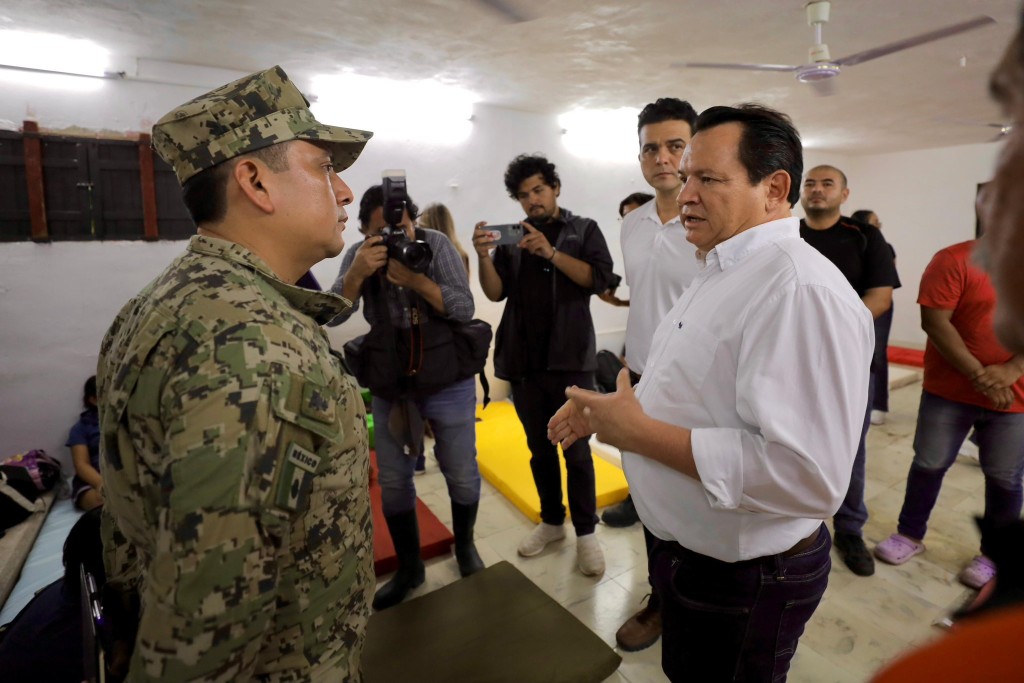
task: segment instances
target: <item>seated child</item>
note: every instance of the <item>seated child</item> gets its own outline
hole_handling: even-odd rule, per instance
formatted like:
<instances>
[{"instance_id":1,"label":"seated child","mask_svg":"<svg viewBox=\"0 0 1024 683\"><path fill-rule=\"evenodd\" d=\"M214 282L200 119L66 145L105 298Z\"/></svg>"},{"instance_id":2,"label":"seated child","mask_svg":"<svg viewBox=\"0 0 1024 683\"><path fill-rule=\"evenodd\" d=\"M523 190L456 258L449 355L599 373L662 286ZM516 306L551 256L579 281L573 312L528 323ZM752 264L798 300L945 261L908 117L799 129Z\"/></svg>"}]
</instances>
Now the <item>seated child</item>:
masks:
<instances>
[{"instance_id":1,"label":"seated child","mask_svg":"<svg viewBox=\"0 0 1024 683\"><path fill-rule=\"evenodd\" d=\"M72 497L77 507L85 512L103 505L102 481L99 471L99 428L96 383L96 377L92 376L85 382L83 402L86 410L82 412L77 423L71 429L66 446L70 447L75 471L72 487Z\"/></svg>"}]
</instances>

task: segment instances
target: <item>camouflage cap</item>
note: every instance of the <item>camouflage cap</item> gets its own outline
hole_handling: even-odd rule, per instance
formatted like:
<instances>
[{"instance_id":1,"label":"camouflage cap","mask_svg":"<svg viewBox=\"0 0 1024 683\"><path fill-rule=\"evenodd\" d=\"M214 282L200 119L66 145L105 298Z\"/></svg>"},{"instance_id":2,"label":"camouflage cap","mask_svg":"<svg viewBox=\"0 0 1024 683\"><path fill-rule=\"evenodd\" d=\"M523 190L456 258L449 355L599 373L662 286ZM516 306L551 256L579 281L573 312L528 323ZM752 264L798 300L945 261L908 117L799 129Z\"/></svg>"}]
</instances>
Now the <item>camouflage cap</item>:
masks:
<instances>
[{"instance_id":1,"label":"camouflage cap","mask_svg":"<svg viewBox=\"0 0 1024 683\"><path fill-rule=\"evenodd\" d=\"M322 125L315 119L309 108L309 103L278 65L270 69L247 76L200 96L178 107L160 119L153 127L152 144L159 155L172 166L181 185L199 172L240 155L293 139L324 142L331 148L336 172L352 166L373 132Z\"/></svg>"}]
</instances>

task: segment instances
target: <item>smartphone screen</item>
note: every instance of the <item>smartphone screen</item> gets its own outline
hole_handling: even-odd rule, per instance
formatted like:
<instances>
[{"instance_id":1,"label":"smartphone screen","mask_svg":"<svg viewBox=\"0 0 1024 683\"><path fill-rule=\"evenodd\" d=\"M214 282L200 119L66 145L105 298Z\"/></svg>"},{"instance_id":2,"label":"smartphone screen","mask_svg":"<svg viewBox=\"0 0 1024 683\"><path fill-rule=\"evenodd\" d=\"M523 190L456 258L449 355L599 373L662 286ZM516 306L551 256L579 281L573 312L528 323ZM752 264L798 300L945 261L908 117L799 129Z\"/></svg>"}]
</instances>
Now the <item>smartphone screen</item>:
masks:
<instances>
[{"instance_id":1,"label":"smartphone screen","mask_svg":"<svg viewBox=\"0 0 1024 683\"><path fill-rule=\"evenodd\" d=\"M519 224L504 224L500 225L489 225L484 228L492 233L495 245L516 245L522 240L524 231L523 226Z\"/></svg>"}]
</instances>

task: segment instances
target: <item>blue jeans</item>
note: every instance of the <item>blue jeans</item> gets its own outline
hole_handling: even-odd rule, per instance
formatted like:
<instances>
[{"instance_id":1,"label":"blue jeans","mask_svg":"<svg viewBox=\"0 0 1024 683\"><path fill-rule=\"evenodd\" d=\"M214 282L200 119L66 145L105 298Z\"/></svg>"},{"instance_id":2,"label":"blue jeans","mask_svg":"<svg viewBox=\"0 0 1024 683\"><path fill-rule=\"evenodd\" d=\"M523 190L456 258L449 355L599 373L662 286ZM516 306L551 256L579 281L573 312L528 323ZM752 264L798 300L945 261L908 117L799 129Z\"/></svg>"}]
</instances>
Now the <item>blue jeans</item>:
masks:
<instances>
[{"instance_id":1,"label":"blue jeans","mask_svg":"<svg viewBox=\"0 0 1024 683\"><path fill-rule=\"evenodd\" d=\"M927 392L922 392L914 444L915 454L908 477L905 497L899 519L898 532L912 538L923 539L927 530L927 523L939 493L944 476L955 460L959 449L973 426L976 432L979 449L979 457L985 480L985 522L982 526L982 552L987 555L986 533L989 528L1011 522L1019 518L1024 500L1022 477L1024 473L1024 413L1008 413L949 400Z\"/></svg>"},{"instance_id":2,"label":"blue jeans","mask_svg":"<svg viewBox=\"0 0 1024 683\"><path fill-rule=\"evenodd\" d=\"M864 499L866 468L866 438L870 425L870 415L872 408L872 399L874 391L875 374L871 372L869 376L868 399L861 434L852 470L851 478L847 493L839 509L833 517L835 533L861 536L863 527L868 518L868 512Z\"/></svg>"},{"instance_id":3,"label":"blue jeans","mask_svg":"<svg viewBox=\"0 0 1024 683\"><path fill-rule=\"evenodd\" d=\"M479 502L481 481L476 459L475 432L476 378L466 378L425 397L414 400L423 418L431 422L435 438L435 455L446 481L451 501L465 506ZM387 427L392 403L375 395L372 408L375 428L375 444L382 497L382 510L386 517L410 511L415 508L416 493L413 481L416 453L406 454L403 446L394 439Z\"/></svg>"},{"instance_id":4,"label":"blue jeans","mask_svg":"<svg viewBox=\"0 0 1024 683\"><path fill-rule=\"evenodd\" d=\"M651 559L651 573L660 599L663 623L662 666L670 681L715 683L729 681L779 683L785 680L800 637L824 594L829 577L831 540L824 523L809 547L791 556L781 554L733 563L723 562L691 551L673 542L656 540Z\"/></svg>"}]
</instances>

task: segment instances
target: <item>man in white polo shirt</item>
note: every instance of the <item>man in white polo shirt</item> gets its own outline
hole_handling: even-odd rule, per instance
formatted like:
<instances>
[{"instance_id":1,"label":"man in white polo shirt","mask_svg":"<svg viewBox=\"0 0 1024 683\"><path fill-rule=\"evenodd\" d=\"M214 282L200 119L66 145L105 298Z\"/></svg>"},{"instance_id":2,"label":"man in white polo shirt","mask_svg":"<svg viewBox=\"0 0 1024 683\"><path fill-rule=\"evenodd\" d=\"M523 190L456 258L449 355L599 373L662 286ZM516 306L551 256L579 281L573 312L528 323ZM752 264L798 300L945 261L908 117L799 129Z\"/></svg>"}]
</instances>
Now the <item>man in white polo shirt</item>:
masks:
<instances>
[{"instance_id":1,"label":"man in white polo shirt","mask_svg":"<svg viewBox=\"0 0 1024 683\"><path fill-rule=\"evenodd\" d=\"M837 510L846 492L867 399L868 369L873 349L873 319L840 272L801 237L790 209L799 196L803 157L799 136L787 116L757 105L711 108L700 115L681 166L683 186L678 198L688 239L705 257L704 267L658 327L635 396L625 371L618 377L618 391L604 396L570 387L569 400L549 422L549 438L565 446L592 433L623 450L623 463L642 522L658 539L650 560L651 572L662 600L664 669L671 681L784 680L798 641L827 586L831 540L823 522Z\"/></svg>"},{"instance_id":2,"label":"man in white polo shirt","mask_svg":"<svg viewBox=\"0 0 1024 683\"><path fill-rule=\"evenodd\" d=\"M643 372L655 329L697 273L699 266L694 245L688 242L681 221L676 197L682 185L679 175L679 163L691 136L697 115L690 103L674 98L661 98L644 106L638 117L639 162L645 181L655 190L655 197L624 216L621 231L621 247L630 295L630 305L626 331L625 357L634 385ZM616 642L623 650L632 652L644 649L657 641L661 634L660 602L652 584L651 596L645 606L627 620L616 633ZM602 520L611 527L628 527L639 520L631 495L624 502L603 512ZM653 537L644 529L648 555L652 548Z\"/></svg>"}]
</instances>

